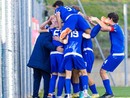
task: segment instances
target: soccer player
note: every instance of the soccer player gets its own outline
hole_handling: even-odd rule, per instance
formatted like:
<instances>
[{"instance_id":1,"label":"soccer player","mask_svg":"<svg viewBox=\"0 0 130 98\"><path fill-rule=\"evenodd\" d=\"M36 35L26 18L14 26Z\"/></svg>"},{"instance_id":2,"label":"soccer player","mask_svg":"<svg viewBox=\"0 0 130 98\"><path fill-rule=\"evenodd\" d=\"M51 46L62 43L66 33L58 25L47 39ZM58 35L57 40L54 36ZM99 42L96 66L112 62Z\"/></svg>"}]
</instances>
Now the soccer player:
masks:
<instances>
[{"instance_id":1,"label":"soccer player","mask_svg":"<svg viewBox=\"0 0 130 98\"><path fill-rule=\"evenodd\" d=\"M88 29L88 25L89 25L85 19L80 15L74 12L73 14L72 12L72 8L68 7L65 7L62 1L59 0L57 1L53 4L53 6L55 9L56 16L58 21L59 27L60 30L61 28L62 27L62 31L60 37L60 39L64 39L68 33L69 34L71 31L75 30L77 25L79 26L77 27L81 28L79 29L86 33L86 38L90 38L90 31L91 31L89 27ZM61 25L61 19L64 23L63 27Z\"/></svg>"},{"instance_id":2,"label":"soccer player","mask_svg":"<svg viewBox=\"0 0 130 98\"><path fill-rule=\"evenodd\" d=\"M33 77L34 75L33 80L34 78L33 85L33 98L41 98L38 95L40 84L42 78L43 76L44 85L43 83L44 87L43 89L44 91L43 98L47 98L49 86L50 76L50 51L56 51L56 50L60 52L63 52L63 48L62 48L59 46L57 47L52 44L52 37L51 33L47 32L45 33L40 33L40 35L38 37L33 50L27 65L28 67L33 68Z\"/></svg>"},{"instance_id":3,"label":"soccer player","mask_svg":"<svg viewBox=\"0 0 130 98\"><path fill-rule=\"evenodd\" d=\"M99 96L98 92L97 91L96 86L93 80L90 76L92 69L94 61L94 55L93 50L92 39L87 39L83 38L83 57L85 61L86 67L87 65L86 69L88 74L88 78L89 82L87 83L89 83L89 87L92 93L92 98L98 98Z\"/></svg>"},{"instance_id":4,"label":"soccer player","mask_svg":"<svg viewBox=\"0 0 130 98\"><path fill-rule=\"evenodd\" d=\"M75 30L68 34L69 38L68 36L68 41L66 45L64 47L64 57L63 64L65 67L66 78L65 82L66 92L66 96L64 97L69 98L70 98L71 90L71 83L72 69L74 69L79 70L79 71L81 74L80 78L81 86L81 90L83 93L83 98L86 97L86 98L90 98L90 97L87 91L88 85L88 78L86 70L86 68L84 60L82 56L82 51L81 49L82 45L82 41L83 31L77 31ZM81 96L80 98L82 98Z\"/></svg>"},{"instance_id":5,"label":"soccer player","mask_svg":"<svg viewBox=\"0 0 130 98\"><path fill-rule=\"evenodd\" d=\"M100 70L100 75L102 79L104 87L105 87L106 93L99 98L112 98L114 95L110 85L110 81L108 76L107 73L108 72L113 72L122 61L124 58L124 34L121 27L118 24L119 17L117 13L113 12L112 12L108 14L107 18L106 18L102 21L100 20L96 17L91 17L92 21L95 21L101 26L102 30L110 32L109 33L111 45L110 54L104 61L102 66Z\"/></svg>"},{"instance_id":6,"label":"soccer player","mask_svg":"<svg viewBox=\"0 0 130 98\"><path fill-rule=\"evenodd\" d=\"M91 48L93 48L92 44L92 40L91 39L87 39L83 38L82 46L83 44L82 49L83 47L83 57L85 61L86 68L88 75L88 79L89 87L92 93L92 96L90 97L94 98L98 98L99 96L98 92L97 91L96 86L93 80L90 76L93 65L94 60L94 56L93 49ZM78 97L79 90L80 90L78 78L79 78L79 73L76 71L73 72L73 78L72 76L73 81L72 79L73 90L74 94L73 95L74 98L77 97ZM80 91L80 96L82 96L82 94Z\"/></svg>"},{"instance_id":7,"label":"soccer player","mask_svg":"<svg viewBox=\"0 0 130 98\"><path fill-rule=\"evenodd\" d=\"M55 51L51 51L50 55L51 69L51 75L50 84L48 98L52 98L56 95L54 94L55 90L55 87L57 78L59 75L58 86L57 96L61 96L64 84L61 84L64 82L65 78L65 74L63 73L59 73L61 67L61 63L63 58L63 53L61 52ZM57 29L58 25L56 18L56 17L55 15L51 15L51 17L41 25L41 28L45 28L45 27L48 23L51 24L48 28L49 29L49 33L51 33L53 37L54 36L60 36L61 30ZM61 42L54 40L52 40L52 42L55 46L59 46L63 47L63 44Z\"/></svg>"}]
</instances>

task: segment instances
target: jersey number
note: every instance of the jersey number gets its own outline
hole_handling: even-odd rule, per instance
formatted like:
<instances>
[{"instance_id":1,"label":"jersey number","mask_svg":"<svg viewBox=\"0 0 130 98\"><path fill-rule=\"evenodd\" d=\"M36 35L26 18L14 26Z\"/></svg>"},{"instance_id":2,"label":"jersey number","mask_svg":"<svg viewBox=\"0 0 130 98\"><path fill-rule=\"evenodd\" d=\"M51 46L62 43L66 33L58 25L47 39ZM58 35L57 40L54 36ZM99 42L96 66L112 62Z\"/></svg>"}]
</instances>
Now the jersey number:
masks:
<instances>
[{"instance_id":1,"label":"jersey number","mask_svg":"<svg viewBox=\"0 0 130 98\"><path fill-rule=\"evenodd\" d=\"M69 7L67 6L65 7L68 11L72 11L73 10Z\"/></svg>"},{"instance_id":2,"label":"jersey number","mask_svg":"<svg viewBox=\"0 0 130 98\"><path fill-rule=\"evenodd\" d=\"M71 33L71 37L79 37L79 35L78 31L72 31Z\"/></svg>"},{"instance_id":3,"label":"jersey number","mask_svg":"<svg viewBox=\"0 0 130 98\"><path fill-rule=\"evenodd\" d=\"M53 36L59 36L60 32L60 30L54 30Z\"/></svg>"}]
</instances>

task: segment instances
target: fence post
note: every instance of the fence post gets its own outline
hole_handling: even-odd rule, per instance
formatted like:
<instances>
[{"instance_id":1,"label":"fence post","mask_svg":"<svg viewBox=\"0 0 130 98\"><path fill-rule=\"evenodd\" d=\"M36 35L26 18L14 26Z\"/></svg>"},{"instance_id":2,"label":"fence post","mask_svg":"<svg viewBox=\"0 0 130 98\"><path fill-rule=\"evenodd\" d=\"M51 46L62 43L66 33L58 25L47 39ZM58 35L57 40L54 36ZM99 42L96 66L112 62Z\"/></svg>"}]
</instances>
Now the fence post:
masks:
<instances>
[{"instance_id":1,"label":"fence post","mask_svg":"<svg viewBox=\"0 0 130 98\"><path fill-rule=\"evenodd\" d=\"M128 25L127 14L127 4L124 4L123 7L124 11L123 9L124 19L124 26L125 40L125 58L124 62L125 66L124 65L125 77L125 86L128 86L128 27L127 29Z\"/></svg>"},{"instance_id":2,"label":"fence post","mask_svg":"<svg viewBox=\"0 0 130 98\"><path fill-rule=\"evenodd\" d=\"M0 33L0 98L2 98L2 34ZM0 32L3 32L2 31L2 23L1 25L2 21L2 10L0 10ZM0 0L0 9L2 9L2 0Z\"/></svg>"}]
</instances>

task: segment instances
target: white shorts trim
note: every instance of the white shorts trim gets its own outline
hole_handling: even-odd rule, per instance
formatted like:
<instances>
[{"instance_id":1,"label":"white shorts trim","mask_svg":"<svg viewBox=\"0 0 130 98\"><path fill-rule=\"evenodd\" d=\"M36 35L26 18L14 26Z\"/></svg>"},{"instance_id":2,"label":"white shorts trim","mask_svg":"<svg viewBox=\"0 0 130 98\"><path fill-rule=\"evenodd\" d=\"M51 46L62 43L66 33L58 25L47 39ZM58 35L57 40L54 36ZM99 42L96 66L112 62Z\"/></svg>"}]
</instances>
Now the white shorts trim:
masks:
<instances>
[{"instance_id":1,"label":"white shorts trim","mask_svg":"<svg viewBox=\"0 0 130 98\"><path fill-rule=\"evenodd\" d=\"M111 55L116 56L124 56L124 53L114 53Z\"/></svg>"},{"instance_id":2,"label":"white shorts trim","mask_svg":"<svg viewBox=\"0 0 130 98\"><path fill-rule=\"evenodd\" d=\"M88 50L93 52L94 51L90 48L83 48L83 52L84 51Z\"/></svg>"},{"instance_id":3,"label":"white shorts trim","mask_svg":"<svg viewBox=\"0 0 130 98\"><path fill-rule=\"evenodd\" d=\"M53 51L49 54L64 54L62 52L54 51Z\"/></svg>"},{"instance_id":4,"label":"white shorts trim","mask_svg":"<svg viewBox=\"0 0 130 98\"><path fill-rule=\"evenodd\" d=\"M67 53L63 56L66 57L64 56L75 55L81 57L82 57L82 55L78 53L74 52L69 52L71 53Z\"/></svg>"}]
</instances>

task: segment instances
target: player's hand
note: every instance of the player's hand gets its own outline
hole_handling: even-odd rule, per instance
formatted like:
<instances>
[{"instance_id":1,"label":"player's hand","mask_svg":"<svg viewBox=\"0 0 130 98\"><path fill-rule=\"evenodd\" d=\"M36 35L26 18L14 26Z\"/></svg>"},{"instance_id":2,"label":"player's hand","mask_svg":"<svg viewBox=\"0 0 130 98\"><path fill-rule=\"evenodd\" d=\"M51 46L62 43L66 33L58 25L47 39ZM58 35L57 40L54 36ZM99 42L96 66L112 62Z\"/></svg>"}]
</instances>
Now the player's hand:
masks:
<instances>
[{"instance_id":1,"label":"player's hand","mask_svg":"<svg viewBox=\"0 0 130 98\"><path fill-rule=\"evenodd\" d=\"M104 17L103 15L101 18L101 22L102 20L104 22L106 19L105 15Z\"/></svg>"},{"instance_id":2,"label":"player's hand","mask_svg":"<svg viewBox=\"0 0 130 98\"><path fill-rule=\"evenodd\" d=\"M59 46L55 49L59 52L63 52L64 48L63 50L62 46Z\"/></svg>"},{"instance_id":3,"label":"player's hand","mask_svg":"<svg viewBox=\"0 0 130 98\"><path fill-rule=\"evenodd\" d=\"M101 19L102 22L108 25L109 25L109 23L108 19L104 16L102 16Z\"/></svg>"},{"instance_id":4,"label":"player's hand","mask_svg":"<svg viewBox=\"0 0 130 98\"><path fill-rule=\"evenodd\" d=\"M99 19L96 17L91 16L91 18L90 16L91 21L97 21Z\"/></svg>"},{"instance_id":5,"label":"player's hand","mask_svg":"<svg viewBox=\"0 0 130 98\"><path fill-rule=\"evenodd\" d=\"M58 36L53 36L53 39L57 41L60 41L60 37Z\"/></svg>"},{"instance_id":6,"label":"player's hand","mask_svg":"<svg viewBox=\"0 0 130 98\"><path fill-rule=\"evenodd\" d=\"M82 36L87 39L90 39L91 38L90 34L83 33Z\"/></svg>"}]
</instances>

